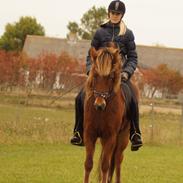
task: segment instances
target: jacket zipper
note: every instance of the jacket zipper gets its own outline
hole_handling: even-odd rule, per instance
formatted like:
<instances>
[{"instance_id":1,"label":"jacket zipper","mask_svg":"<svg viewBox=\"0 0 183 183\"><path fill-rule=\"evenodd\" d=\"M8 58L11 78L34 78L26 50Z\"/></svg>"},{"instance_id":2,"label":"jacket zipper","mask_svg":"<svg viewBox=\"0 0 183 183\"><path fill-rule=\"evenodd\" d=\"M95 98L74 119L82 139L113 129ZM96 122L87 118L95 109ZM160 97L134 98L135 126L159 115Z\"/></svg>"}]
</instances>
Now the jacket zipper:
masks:
<instances>
[{"instance_id":1,"label":"jacket zipper","mask_svg":"<svg viewBox=\"0 0 183 183\"><path fill-rule=\"evenodd\" d=\"M112 39L112 43L114 40L114 23L113 25L113 32Z\"/></svg>"}]
</instances>

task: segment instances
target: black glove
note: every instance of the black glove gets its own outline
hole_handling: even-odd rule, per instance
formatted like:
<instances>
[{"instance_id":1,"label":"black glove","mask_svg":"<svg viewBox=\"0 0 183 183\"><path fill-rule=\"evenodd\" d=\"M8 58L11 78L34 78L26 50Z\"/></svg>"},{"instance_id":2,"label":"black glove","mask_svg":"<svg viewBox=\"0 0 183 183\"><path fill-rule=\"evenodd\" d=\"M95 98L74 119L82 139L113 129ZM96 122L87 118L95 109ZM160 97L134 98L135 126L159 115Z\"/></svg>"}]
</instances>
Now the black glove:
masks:
<instances>
[{"instance_id":1,"label":"black glove","mask_svg":"<svg viewBox=\"0 0 183 183\"><path fill-rule=\"evenodd\" d=\"M129 74L126 72L122 72L121 75L121 81L125 81L124 82L128 80L129 78Z\"/></svg>"},{"instance_id":2,"label":"black glove","mask_svg":"<svg viewBox=\"0 0 183 183\"><path fill-rule=\"evenodd\" d=\"M85 73L89 76L90 71L90 70L86 72L88 73Z\"/></svg>"}]
</instances>

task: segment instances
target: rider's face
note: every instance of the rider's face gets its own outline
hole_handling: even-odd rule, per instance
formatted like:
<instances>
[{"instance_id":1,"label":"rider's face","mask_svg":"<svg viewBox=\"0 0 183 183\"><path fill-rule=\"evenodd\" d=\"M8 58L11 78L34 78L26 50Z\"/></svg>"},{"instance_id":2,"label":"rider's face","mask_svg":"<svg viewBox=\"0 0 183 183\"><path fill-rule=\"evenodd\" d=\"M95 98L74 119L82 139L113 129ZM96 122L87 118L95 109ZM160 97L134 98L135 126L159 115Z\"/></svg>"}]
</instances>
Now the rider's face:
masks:
<instances>
[{"instance_id":1,"label":"rider's face","mask_svg":"<svg viewBox=\"0 0 183 183\"><path fill-rule=\"evenodd\" d=\"M115 24L120 22L121 18L122 18L122 14L120 13L118 13L111 11L109 13L109 18L111 22Z\"/></svg>"}]
</instances>

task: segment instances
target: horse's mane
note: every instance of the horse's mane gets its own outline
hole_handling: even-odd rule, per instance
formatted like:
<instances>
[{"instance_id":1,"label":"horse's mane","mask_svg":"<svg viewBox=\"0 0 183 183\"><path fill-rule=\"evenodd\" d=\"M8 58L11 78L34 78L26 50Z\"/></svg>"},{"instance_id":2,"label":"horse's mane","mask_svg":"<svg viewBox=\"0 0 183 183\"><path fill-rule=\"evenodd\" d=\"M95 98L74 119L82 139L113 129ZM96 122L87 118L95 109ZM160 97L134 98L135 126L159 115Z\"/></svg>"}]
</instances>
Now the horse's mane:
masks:
<instances>
[{"instance_id":1,"label":"horse's mane","mask_svg":"<svg viewBox=\"0 0 183 183\"><path fill-rule=\"evenodd\" d=\"M90 50L91 62L92 64L88 79L87 80L85 90L86 88L86 93L90 96L92 95L93 83L94 82L92 82L95 75L97 74L102 77L108 76L113 73L114 87L113 91L116 92L120 89L120 84L121 80L120 73L121 73L122 59L119 53L119 50L115 47L110 45L110 46L102 48L100 48L97 52L93 46Z\"/></svg>"}]
</instances>

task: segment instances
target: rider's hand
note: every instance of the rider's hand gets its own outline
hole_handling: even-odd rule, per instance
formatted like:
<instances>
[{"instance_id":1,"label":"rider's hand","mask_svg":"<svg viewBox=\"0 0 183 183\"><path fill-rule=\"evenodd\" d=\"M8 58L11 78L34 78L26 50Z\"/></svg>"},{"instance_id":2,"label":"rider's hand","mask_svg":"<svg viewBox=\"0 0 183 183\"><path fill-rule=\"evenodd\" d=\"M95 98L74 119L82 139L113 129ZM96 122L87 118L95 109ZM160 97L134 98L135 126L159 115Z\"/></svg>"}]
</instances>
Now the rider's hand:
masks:
<instances>
[{"instance_id":1,"label":"rider's hand","mask_svg":"<svg viewBox=\"0 0 183 183\"><path fill-rule=\"evenodd\" d=\"M127 72L122 72L121 75L121 81L127 81L129 78L129 76Z\"/></svg>"}]
</instances>

